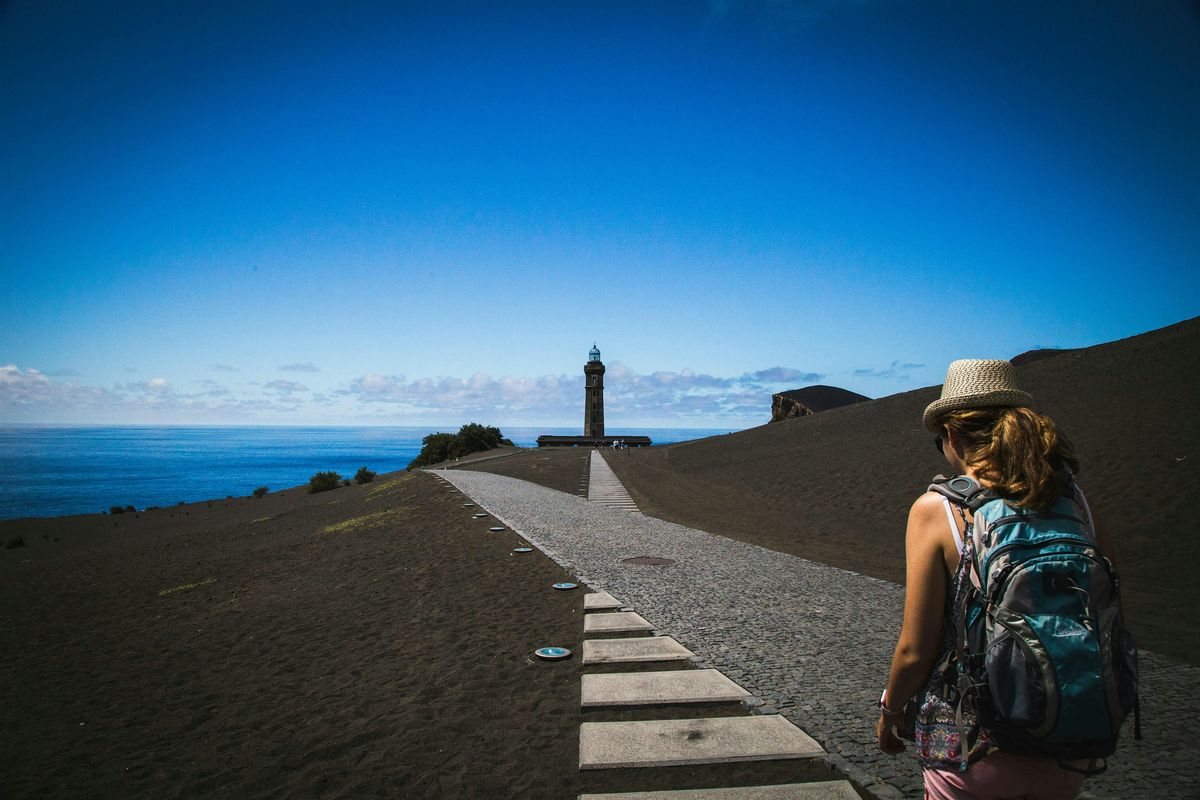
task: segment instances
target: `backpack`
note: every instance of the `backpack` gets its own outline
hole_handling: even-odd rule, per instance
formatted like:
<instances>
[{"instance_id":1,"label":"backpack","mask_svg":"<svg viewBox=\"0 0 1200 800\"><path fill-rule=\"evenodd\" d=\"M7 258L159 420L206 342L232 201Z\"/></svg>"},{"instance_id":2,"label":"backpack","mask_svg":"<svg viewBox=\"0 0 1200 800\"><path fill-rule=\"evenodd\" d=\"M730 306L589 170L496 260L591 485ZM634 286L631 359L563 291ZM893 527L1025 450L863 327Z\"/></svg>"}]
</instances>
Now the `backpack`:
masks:
<instances>
[{"instance_id":1,"label":"backpack","mask_svg":"<svg viewBox=\"0 0 1200 800\"><path fill-rule=\"evenodd\" d=\"M1064 495L1049 508L1039 511L1017 507L967 476L939 477L928 487L974 515L967 529L975 550L963 603L954 611L960 734L963 703L970 703L988 736L1002 751L1055 758L1062 762L1078 759L1104 759L1115 751L1120 728L1131 710L1135 713L1135 738L1141 739L1136 645L1123 623L1119 578L1110 562L1100 551L1086 500L1071 480ZM968 767L964 751L960 768ZM1103 772L1105 764L1087 774Z\"/></svg>"}]
</instances>

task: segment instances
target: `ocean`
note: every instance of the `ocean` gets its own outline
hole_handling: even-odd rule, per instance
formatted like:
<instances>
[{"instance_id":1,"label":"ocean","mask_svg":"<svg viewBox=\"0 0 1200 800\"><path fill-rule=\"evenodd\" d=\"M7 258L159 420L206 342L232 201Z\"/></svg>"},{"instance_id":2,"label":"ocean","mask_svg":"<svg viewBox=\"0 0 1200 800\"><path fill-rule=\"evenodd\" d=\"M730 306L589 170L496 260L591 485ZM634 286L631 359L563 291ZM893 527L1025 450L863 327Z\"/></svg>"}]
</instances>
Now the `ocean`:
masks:
<instances>
[{"instance_id":1,"label":"ocean","mask_svg":"<svg viewBox=\"0 0 1200 800\"><path fill-rule=\"evenodd\" d=\"M257 487L266 485L273 491L307 483L314 471L333 470L349 478L363 465L379 473L403 469L418 455L423 437L436 429L423 427L162 426L80 426L28 425L0 427L0 519L102 512L115 505L143 508L250 494ZM729 433L724 429L616 429L608 430L609 435L648 435L658 445ZM578 428L500 428L517 445L533 447L539 434L578 435Z\"/></svg>"}]
</instances>

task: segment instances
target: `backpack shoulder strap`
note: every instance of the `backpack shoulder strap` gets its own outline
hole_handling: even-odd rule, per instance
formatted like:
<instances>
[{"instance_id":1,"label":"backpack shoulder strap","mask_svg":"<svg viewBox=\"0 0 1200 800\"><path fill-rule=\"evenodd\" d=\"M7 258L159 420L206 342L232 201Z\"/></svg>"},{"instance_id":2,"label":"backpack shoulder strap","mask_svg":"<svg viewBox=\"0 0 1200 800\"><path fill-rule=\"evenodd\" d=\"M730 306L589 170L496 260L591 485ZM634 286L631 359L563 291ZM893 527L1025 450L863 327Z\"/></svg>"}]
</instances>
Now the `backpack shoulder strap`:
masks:
<instances>
[{"instance_id":1,"label":"backpack shoulder strap","mask_svg":"<svg viewBox=\"0 0 1200 800\"><path fill-rule=\"evenodd\" d=\"M928 491L933 491L943 496L950 502L960 507L968 509L973 513L986 503L999 497L996 494L968 476L963 475L953 476L948 478L939 474L928 487Z\"/></svg>"},{"instance_id":2,"label":"backpack shoulder strap","mask_svg":"<svg viewBox=\"0 0 1200 800\"><path fill-rule=\"evenodd\" d=\"M958 552L961 558L965 545L964 540L960 532L949 499L943 495L940 499L943 505L950 529L957 546Z\"/></svg>"},{"instance_id":3,"label":"backpack shoulder strap","mask_svg":"<svg viewBox=\"0 0 1200 800\"><path fill-rule=\"evenodd\" d=\"M968 476L963 475L948 477L937 475L927 489L940 495L949 503L969 511L974 515L985 504L1000 497ZM981 592L983 583L979 570L980 557L984 551L984 544L980 534L984 527L976 516L968 525L966 533L973 539L973 555L972 562L968 567L967 576L973 588ZM965 544L956 534L956 540L960 545L960 556L965 548ZM953 527L957 535L957 526Z\"/></svg>"},{"instance_id":4,"label":"backpack shoulder strap","mask_svg":"<svg viewBox=\"0 0 1200 800\"><path fill-rule=\"evenodd\" d=\"M1099 538L1097 533L1093 516L1091 510L1084 493L1077 483L1072 482L1072 487L1074 491L1074 495L1073 499L1083 512L1084 520L1090 536L1094 542L1098 542Z\"/></svg>"}]
</instances>

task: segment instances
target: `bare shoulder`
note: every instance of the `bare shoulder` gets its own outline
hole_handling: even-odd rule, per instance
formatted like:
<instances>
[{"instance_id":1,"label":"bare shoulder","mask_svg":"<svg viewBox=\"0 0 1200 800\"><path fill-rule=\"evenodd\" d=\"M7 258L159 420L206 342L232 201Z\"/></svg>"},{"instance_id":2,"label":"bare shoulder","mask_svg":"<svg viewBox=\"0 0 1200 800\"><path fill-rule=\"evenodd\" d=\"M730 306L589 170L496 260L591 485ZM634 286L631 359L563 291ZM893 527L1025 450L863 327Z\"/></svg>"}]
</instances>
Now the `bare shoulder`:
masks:
<instances>
[{"instance_id":1,"label":"bare shoulder","mask_svg":"<svg viewBox=\"0 0 1200 800\"><path fill-rule=\"evenodd\" d=\"M942 505L942 496L935 492L929 491L919 496L911 506L909 516L910 523L925 523L937 520L944 517L944 513Z\"/></svg>"},{"instance_id":2,"label":"bare shoulder","mask_svg":"<svg viewBox=\"0 0 1200 800\"><path fill-rule=\"evenodd\" d=\"M958 548L948 527L941 495L934 492L926 492L915 500L910 510L906 535L908 547L940 554L940 559L951 571L957 564Z\"/></svg>"}]
</instances>

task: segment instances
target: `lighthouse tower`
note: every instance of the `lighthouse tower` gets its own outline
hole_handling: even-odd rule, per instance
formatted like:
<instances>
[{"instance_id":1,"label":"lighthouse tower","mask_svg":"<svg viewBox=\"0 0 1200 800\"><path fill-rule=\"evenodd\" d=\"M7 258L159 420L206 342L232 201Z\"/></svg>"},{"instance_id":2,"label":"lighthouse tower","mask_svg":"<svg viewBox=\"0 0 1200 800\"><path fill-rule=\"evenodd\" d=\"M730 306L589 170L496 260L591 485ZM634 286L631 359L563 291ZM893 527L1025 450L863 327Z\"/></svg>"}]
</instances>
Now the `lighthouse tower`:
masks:
<instances>
[{"instance_id":1,"label":"lighthouse tower","mask_svg":"<svg viewBox=\"0 0 1200 800\"><path fill-rule=\"evenodd\" d=\"M585 399L584 428L583 435L589 437L604 437L603 376L606 369L601 361L600 351L594 344L589 353L589 358L584 367L585 379Z\"/></svg>"}]
</instances>

